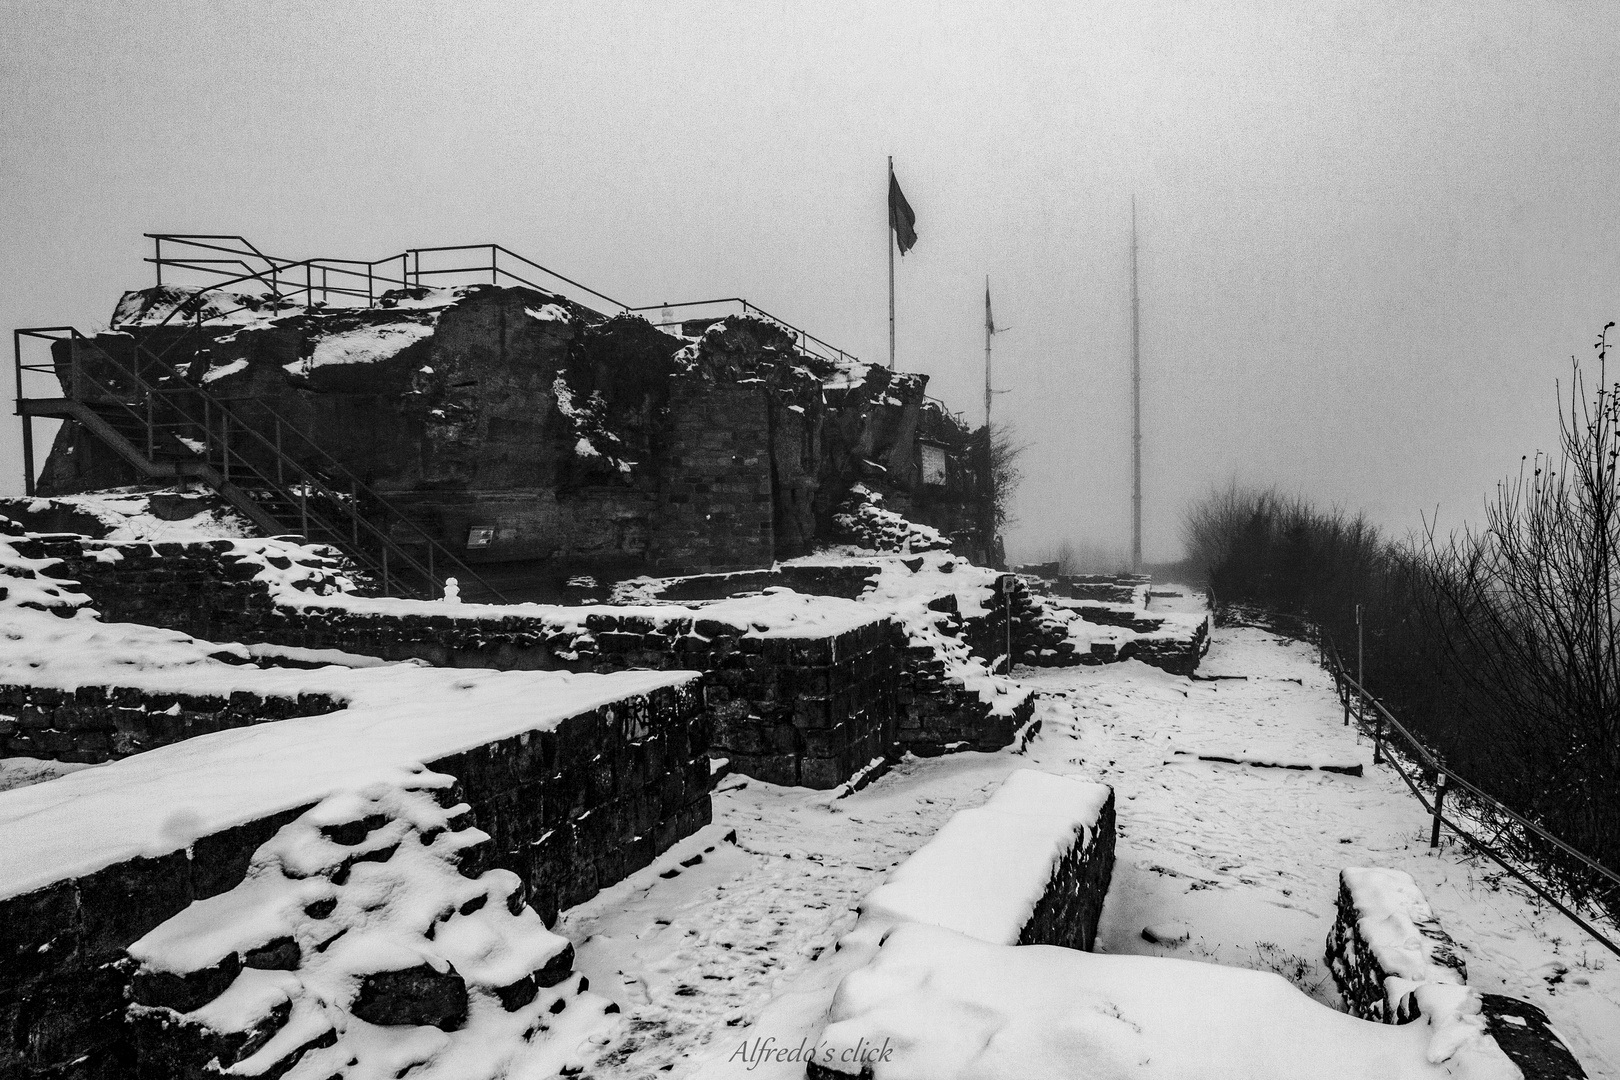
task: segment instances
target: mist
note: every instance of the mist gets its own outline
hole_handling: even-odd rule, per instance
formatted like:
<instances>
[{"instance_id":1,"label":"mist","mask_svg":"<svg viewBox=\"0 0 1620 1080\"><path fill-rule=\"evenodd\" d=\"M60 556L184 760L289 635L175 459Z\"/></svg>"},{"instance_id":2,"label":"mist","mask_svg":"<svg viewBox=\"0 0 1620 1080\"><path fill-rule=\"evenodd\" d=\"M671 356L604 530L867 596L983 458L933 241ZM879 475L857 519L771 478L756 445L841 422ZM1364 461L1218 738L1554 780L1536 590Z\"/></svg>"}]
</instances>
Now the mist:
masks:
<instances>
[{"instance_id":1,"label":"mist","mask_svg":"<svg viewBox=\"0 0 1620 1080\"><path fill-rule=\"evenodd\" d=\"M897 263L897 366L930 374L930 394L981 422L985 278L995 303L995 418L1027 445L1007 551L1013 560L1044 558L1063 540L1128 551L1130 523L1130 245L1132 197L1139 217L1145 557L1179 557L1178 519L1187 501L1236 479L1360 511L1397 536L1437 512L1444 527L1475 518L1496 479L1556 440L1556 382L1620 307L1620 232L1613 205L1620 89L1612 69L1620 9L1573 3L1222 3L536 5L532 3L224 6L184 3L42 5L0 0L7 63L0 71L0 318L9 326L104 326L121 291L151 284L147 231L240 233L278 256L376 258L416 245L497 242L632 305L737 295L871 362L888 358L886 158L917 214L918 245ZM19 424L8 415L0 432L0 493L22 491Z\"/></svg>"}]
</instances>

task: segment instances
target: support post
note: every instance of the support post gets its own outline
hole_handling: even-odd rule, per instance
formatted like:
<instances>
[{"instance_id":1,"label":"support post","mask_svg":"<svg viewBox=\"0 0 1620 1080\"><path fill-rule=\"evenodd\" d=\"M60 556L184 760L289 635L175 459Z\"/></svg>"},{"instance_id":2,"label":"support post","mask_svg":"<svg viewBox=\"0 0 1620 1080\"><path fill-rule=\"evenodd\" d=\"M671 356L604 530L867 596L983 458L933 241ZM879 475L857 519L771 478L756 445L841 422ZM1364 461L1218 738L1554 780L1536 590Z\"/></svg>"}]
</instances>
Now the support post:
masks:
<instances>
[{"instance_id":1,"label":"support post","mask_svg":"<svg viewBox=\"0 0 1620 1080\"><path fill-rule=\"evenodd\" d=\"M277 458L276 462L277 470L277 481L281 486L285 483L283 466L284 460L282 437L282 423L278 415L275 423L276 445Z\"/></svg>"},{"instance_id":2,"label":"support post","mask_svg":"<svg viewBox=\"0 0 1620 1080\"><path fill-rule=\"evenodd\" d=\"M1374 761L1375 765L1383 763L1382 745L1383 739L1383 721L1381 715L1375 715L1374 722L1374 730L1375 746ZM1362 710L1362 715L1365 715L1363 701Z\"/></svg>"},{"instance_id":3,"label":"support post","mask_svg":"<svg viewBox=\"0 0 1620 1080\"><path fill-rule=\"evenodd\" d=\"M1342 673L1340 673L1338 681L1341 699L1343 704L1344 720L1344 726L1349 726L1350 722L1350 695L1343 682Z\"/></svg>"},{"instance_id":4,"label":"support post","mask_svg":"<svg viewBox=\"0 0 1620 1080\"><path fill-rule=\"evenodd\" d=\"M300 507L302 536L306 542L310 539L309 532L308 509L308 492L309 486L307 481L300 484Z\"/></svg>"},{"instance_id":5,"label":"support post","mask_svg":"<svg viewBox=\"0 0 1620 1080\"><path fill-rule=\"evenodd\" d=\"M1133 434L1133 499L1132 568L1135 573L1141 573L1142 563L1141 412L1141 386L1139 336L1139 303L1137 249L1136 205L1133 194L1132 201L1131 305Z\"/></svg>"},{"instance_id":6,"label":"support post","mask_svg":"<svg viewBox=\"0 0 1620 1080\"><path fill-rule=\"evenodd\" d=\"M1433 849L1438 847L1442 820L1442 805L1447 790L1448 774L1442 770L1437 774L1437 783L1434 804L1434 812L1429 847Z\"/></svg>"},{"instance_id":7,"label":"support post","mask_svg":"<svg viewBox=\"0 0 1620 1080\"><path fill-rule=\"evenodd\" d=\"M21 415L23 447L24 492L30 498L35 497L35 470L32 416L25 413Z\"/></svg>"},{"instance_id":8,"label":"support post","mask_svg":"<svg viewBox=\"0 0 1620 1080\"><path fill-rule=\"evenodd\" d=\"M382 591L385 596L389 594L390 590L389 585L389 548L387 544L383 545L381 558L382 562Z\"/></svg>"}]
</instances>

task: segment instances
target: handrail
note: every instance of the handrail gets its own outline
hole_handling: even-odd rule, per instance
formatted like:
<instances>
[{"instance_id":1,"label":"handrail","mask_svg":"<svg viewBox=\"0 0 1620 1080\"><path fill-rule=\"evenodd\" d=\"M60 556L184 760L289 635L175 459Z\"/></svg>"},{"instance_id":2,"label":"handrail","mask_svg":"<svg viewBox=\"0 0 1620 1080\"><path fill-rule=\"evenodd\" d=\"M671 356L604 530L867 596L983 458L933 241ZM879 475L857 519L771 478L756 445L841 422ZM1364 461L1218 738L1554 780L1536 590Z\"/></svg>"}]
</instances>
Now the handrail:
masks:
<instances>
[{"instance_id":1,"label":"handrail","mask_svg":"<svg viewBox=\"0 0 1620 1080\"><path fill-rule=\"evenodd\" d=\"M257 429L240 418L223 399L184 378L171 364L138 341L131 342L137 355L144 354L178 384L171 389L151 384L138 370L131 371L73 327L23 328L13 333L60 341L51 334L68 334L75 350L83 344L135 385L144 396L160 398L194 430L201 429L205 446L220 453L227 483L233 458L253 477L290 504L299 504L301 517L340 537L343 524L331 522L318 506L312 511L307 502L312 492L349 518L350 533L357 539L361 529L380 544L385 554L392 553L432 584L438 585L433 555L440 552L449 565L501 600L501 594L409 517L367 485L265 401L254 402L275 420L278 434L290 430L351 487L347 496L330 487ZM359 500L362 493L396 520L404 522L430 549L426 566L360 512ZM239 450L230 447L230 428L234 425L272 455L279 471L293 471L295 481L291 486L267 476ZM201 420L175 400L175 393L194 394L203 400L204 410ZM380 565L356 545L352 554L359 560L381 570L387 588L388 567L385 559ZM217 438L209 414L210 407L218 410L226 433ZM17 348L19 401L23 370L42 370L39 366L23 365ZM74 381L83 374L75 356ZM69 388L69 397L77 401L77 387Z\"/></svg>"},{"instance_id":2,"label":"handrail","mask_svg":"<svg viewBox=\"0 0 1620 1080\"><path fill-rule=\"evenodd\" d=\"M1502 867L1569 918L1611 952L1620 957L1620 945L1544 887L1488 844L1442 813L1443 800L1447 787L1455 783L1493 814L1500 815L1547 842L1611 884L1620 887L1620 875L1486 793L1445 765L1356 679L1349 675L1334 643L1323 634L1320 652L1345 706L1348 723L1350 693L1354 692L1358 700L1371 704L1382 719L1403 737L1424 770L1436 773L1437 795L1432 804L1394 758L1375 753L1375 764L1380 757L1394 769L1435 822L1435 840L1442 823L1474 849ZM1382 731L1373 733L1381 748ZM1363 723L1358 709L1357 726Z\"/></svg>"},{"instance_id":3,"label":"handrail","mask_svg":"<svg viewBox=\"0 0 1620 1080\"><path fill-rule=\"evenodd\" d=\"M345 267L363 267L369 284L377 268L397 261L401 263L401 277L380 280L403 287L421 286L422 278L464 273L488 272L538 290L546 288L499 264L503 255L612 305L622 313L633 314L665 308L687 308L726 303L741 304L744 314L756 315L777 324L800 338L800 348L808 353L812 343L824 351L824 358L859 363L858 357L761 308L741 296L637 306L625 303L496 243L411 247L399 253L376 260L321 258L286 260L264 254L242 237L205 234L146 233L159 245L159 254L144 261L156 264L161 285L161 269L166 265L213 273L197 261L162 257L161 244L166 241L239 256L244 252L201 241L236 240L268 265L271 278L279 279L284 271L308 268L360 277L362 271ZM489 263L445 268L421 267L421 255L463 251L489 251ZM316 291L359 297L362 291L326 284L315 285L307 283L281 295L290 296ZM246 281L265 281L265 271L252 271L207 286L213 291ZM165 325L180 311L178 307L156 325ZM372 290L363 293L371 301Z\"/></svg>"}]
</instances>

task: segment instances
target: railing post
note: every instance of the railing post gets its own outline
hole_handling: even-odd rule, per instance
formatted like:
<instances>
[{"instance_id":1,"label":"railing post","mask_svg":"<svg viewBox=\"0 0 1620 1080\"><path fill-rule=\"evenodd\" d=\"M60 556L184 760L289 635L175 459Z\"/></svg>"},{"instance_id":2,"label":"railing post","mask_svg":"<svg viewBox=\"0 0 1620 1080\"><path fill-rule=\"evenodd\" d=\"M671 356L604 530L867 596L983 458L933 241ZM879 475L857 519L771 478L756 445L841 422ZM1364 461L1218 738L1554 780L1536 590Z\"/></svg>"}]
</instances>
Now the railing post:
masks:
<instances>
[{"instance_id":1,"label":"railing post","mask_svg":"<svg viewBox=\"0 0 1620 1080\"><path fill-rule=\"evenodd\" d=\"M430 539L428 549L428 574L429 578L428 587L430 599L432 594L437 588L437 576L434 567L434 549L436 545Z\"/></svg>"},{"instance_id":2,"label":"railing post","mask_svg":"<svg viewBox=\"0 0 1620 1080\"><path fill-rule=\"evenodd\" d=\"M375 301L373 295L374 288L373 281L373 267L368 262L367 267L367 287L368 307L373 306Z\"/></svg>"},{"instance_id":3,"label":"railing post","mask_svg":"<svg viewBox=\"0 0 1620 1080\"><path fill-rule=\"evenodd\" d=\"M389 594L389 546L385 543L382 549L382 590L385 596Z\"/></svg>"},{"instance_id":4,"label":"railing post","mask_svg":"<svg viewBox=\"0 0 1620 1080\"><path fill-rule=\"evenodd\" d=\"M1347 688L1344 684L1342 673L1335 673L1339 675L1336 681L1338 682L1341 699L1343 704L1344 720L1344 726L1349 726L1350 722L1350 695Z\"/></svg>"},{"instance_id":5,"label":"railing post","mask_svg":"<svg viewBox=\"0 0 1620 1080\"><path fill-rule=\"evenodd\" d=\"M275 424L275 441L277 456L276 464L277 470L277 482L281 485L285 484L283 466L284 458L282 436L282 423L278 415Z\"/></svg>"},{"instance_id":6,"label":"railing post","mask_svg":"<svg viewBox=\"0 0 1620 1080\"><path fill-rule=\"evenodd\" d=\"M1381 714L1375 715L1374 724L1375 751L1374 756L1374 765L1381 764L1383 760L1382 748L1383 736L1383 720ZM1363 708L1363 718L1365 713Z\"/></svg>"},{"instance_id":7,"label":"railing post","mask_svg":"<svg viewBox=\"0 0 1620 1080\"><path fill-rule=\"evenodd\" d=\"M148 388L145 394L146 416L146 448L148 460L155 461L154 414L152 389Z\"/></svg>"},{"instance_id":8,"label":"railing post","mask_svg":"<svg viewBox=\"0 0 1620 1080\"><path fill-rule=\"evenodd\" d=\"M308 509L308 495L309 485L307 480L300 484L300 498L301 532L306 542L310 539L309 534Z\"/></svg>"},{"instance_id":9,"label":"railing post","mask_svg":"<svg viewBox=\"0 0 1620 1080\"><path fill-rule=\"evenodd\" d=\"M349 509L351 519L352 541L358 548L359 516L359 508L356 481L351 478L351 503Z\"/></svg>"},{"instance_id":10,"label":"railing post","mask_svg":"<svg viewBox=\"0 0 1620 1080\"><path fill-rule=\"evenodd\" d=\"M1438 771L1437 782L1434 804L1434 812L1429 846L1432 850L1438 846L1442 821L1442 806L1447 787L1448 775L1443 769Z\"/></svg>"},{"instance_id":11,"label":"railing post","mask_svg":"<svg viewBox=\"0 0 1620 1080\"><path fill-rule=\"evenodd\" d=\"M222 409L222 446L223 474L225 482L229 483L231 478L230 461L230 414Z\"/></svg>"},{"instance_id":12,"label":"railing post","mask_svg":"<svg viewBox=\"0 0 1620 1080\"><path fill-rule=\"evenodd\" d=\"M154 236L154 262L156 277L156 285L161 288L162 282L161 237Z\"/></svg>"}]
</instances>

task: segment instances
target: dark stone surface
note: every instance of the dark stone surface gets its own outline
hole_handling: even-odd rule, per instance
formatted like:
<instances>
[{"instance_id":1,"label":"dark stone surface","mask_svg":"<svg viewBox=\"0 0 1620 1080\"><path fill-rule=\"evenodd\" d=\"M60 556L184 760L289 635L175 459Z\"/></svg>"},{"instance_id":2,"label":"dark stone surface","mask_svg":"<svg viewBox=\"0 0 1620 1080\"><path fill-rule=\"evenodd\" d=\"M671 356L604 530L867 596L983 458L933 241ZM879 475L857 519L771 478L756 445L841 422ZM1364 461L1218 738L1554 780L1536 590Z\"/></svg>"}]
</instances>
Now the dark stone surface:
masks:
<instances>
[{"instance_id":1,"label":"dark stone surface","mask_svg":"<svg viewBox=\"0 0 1620 1080\"><path fill-rule=\"evenodd\" d=\"M1545 1013L1533 1004L1498 994L1481 994L1482 1010L1487 1022L1487 1031L1523 1075L1524 1080L1585 1080L1587 1073L1552 1028Z\"/></svg>"},{"instance_id":2,"label":"dark stone surface","mask_svg":"<svg viewBox=\"0 0 1620 1080\"><path fill-rule=\"evenodd\" d=\"M431 1025L445 1031L458 1030L465 1022L468 1010L467 990L464 980L452 970L440 972L425 964L411 969L367 974L362 978L357 995L349 1008L353 1015L367 1022L380 1025Z\"/></svg>"}]
</instances>

